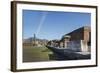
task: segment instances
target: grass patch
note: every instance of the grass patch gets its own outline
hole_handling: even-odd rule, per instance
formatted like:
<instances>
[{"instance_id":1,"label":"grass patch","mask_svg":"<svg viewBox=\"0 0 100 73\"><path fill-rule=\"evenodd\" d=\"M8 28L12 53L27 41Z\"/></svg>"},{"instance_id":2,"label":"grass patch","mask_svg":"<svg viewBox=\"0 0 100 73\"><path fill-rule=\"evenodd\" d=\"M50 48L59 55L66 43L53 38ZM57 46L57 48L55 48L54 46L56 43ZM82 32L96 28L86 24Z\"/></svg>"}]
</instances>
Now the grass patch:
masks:
<instances>
[{"instance_id":1,"label":"grass patch","mask_svg":"<svg viewBox=\"0 0 100 73\"><path fill-rule=\"evenodd\" d=\"M48 48L44 46L40 47L28 46L23 46L23 62L34 62L45 61L49 61L50 60L49 57L49 53L51 53L51 52Z\"/></svg>"}]
</instances>

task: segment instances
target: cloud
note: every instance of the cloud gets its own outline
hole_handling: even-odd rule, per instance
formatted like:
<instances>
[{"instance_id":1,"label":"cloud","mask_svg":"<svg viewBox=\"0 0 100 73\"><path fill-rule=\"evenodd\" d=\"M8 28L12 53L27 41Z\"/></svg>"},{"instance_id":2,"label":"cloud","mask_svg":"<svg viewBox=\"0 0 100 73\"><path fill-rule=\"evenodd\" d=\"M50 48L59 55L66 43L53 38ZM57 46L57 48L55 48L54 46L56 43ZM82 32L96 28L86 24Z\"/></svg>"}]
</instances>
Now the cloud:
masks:
<instances>
[{"instance_id":1,"label":"cloud","mask_svg":"<svg viewBox=\"0 0 100 73\"><path fill-rule=\"evenodd\" d=\"M39 34L42 27L47 15L47 12L43 12L43 14L41 18L40 23L38 25L37 32L36 30L36 35L38 35Z\"/></svg>"}]
</instances>

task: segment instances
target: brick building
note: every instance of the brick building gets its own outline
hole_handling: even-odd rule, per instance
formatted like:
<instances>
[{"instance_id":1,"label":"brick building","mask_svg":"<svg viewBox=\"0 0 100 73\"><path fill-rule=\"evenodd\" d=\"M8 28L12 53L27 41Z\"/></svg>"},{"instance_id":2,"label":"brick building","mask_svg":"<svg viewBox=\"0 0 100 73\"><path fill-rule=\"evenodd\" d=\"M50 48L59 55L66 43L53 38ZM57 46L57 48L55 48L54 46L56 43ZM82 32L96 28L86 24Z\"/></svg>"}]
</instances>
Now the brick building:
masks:
<instances>
[{"instance_id":1,"label":"brick building","mask_svg":"<svg viewBox=\"0 0 100 73\"><path fill-rule=\"evenodd\" d=\"M91 50L91 30L90 26L86 26L79 28L67 34L63 35L61 39L59 40L52 40L48 42L49 47L50 46L57 47L64 49L71 49L78 52L90 52Z\"/></svg>"},{"instance_id":2,"label":"brick building","mask_svg":"<svg viewBox=\"0 0 100 73\"><path fill-rule=\"evenodd\" d=\"M86 26L79 28L69 33L64 35L62 39L64 40L60 42L62 43L63 41L63 48L68 48L70 45L70 48L75 49L73 48L77 48L77 51L90 51L90 49L91 43L90 45L91 41L91 28L89 26ZM67 36L70 36L70 38L63 38ZM61 45L60 47L62 47ZM66 47L66 45L67 45L67 46ZM79 50L79 48L80 48L80 49Z\"/></svg>"},{"instance_id":3,"label":"brick building","mask_svg":"<svg viewBox=\"0 0 100 73\"><path fill-rule=\"evenodd\" d=\"M71 36L70 41L73 40L71 41L75 40L73 41L78 40L83 40L87 42L90 42L91 40L91 30L89 26L86 26L79 28L67 34L64 34L66 35L64 36L69 35Z\"/></svg>"}]
</instances>

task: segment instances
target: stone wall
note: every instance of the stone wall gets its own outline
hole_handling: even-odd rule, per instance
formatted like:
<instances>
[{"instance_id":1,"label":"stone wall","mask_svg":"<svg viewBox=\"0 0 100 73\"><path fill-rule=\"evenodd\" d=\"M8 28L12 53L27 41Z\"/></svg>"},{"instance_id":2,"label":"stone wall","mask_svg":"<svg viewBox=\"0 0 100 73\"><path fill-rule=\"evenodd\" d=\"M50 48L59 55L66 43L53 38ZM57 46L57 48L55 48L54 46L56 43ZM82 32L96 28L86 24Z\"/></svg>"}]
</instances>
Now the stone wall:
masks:
<instances>
[{"instance_id":1,"label":"stone wall","mask_svg":"<svg viewBox=\"0 0 100 73\"><path fill-rule=\"evenodd\" d=\"M87 42L86 42L83 40L80 40L76 41L71 41L66 44L68 45L67 49L69 49L73 50L77 52L89 52L90 48L88 47Z\"/></svg>"}]
</instances>

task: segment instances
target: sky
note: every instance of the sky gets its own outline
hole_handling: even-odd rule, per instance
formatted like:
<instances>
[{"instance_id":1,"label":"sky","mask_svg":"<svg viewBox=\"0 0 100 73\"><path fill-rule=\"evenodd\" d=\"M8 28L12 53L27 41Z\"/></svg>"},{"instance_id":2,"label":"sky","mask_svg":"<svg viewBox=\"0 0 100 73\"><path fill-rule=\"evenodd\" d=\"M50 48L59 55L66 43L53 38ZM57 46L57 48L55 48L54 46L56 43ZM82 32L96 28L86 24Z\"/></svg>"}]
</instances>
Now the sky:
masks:
<instances>
[{"instance_id":1,"label":"sky","mask_svg":"<svg viewBox=\"0 0 100 73\"><path fill-rule=\"evenodd\" d=\"M61 39L61 38L63 35L68 33L78 28L85 26L91 26L91 15L90 13L70 12L64 12L48 11L44 11L28 10L23 10L23 17L22 15L23 19L23 37L24 39L29 38L34 36L34 34L35 34L37 38L50 40L57 39Z\"/></svg>"}]
</instances>

